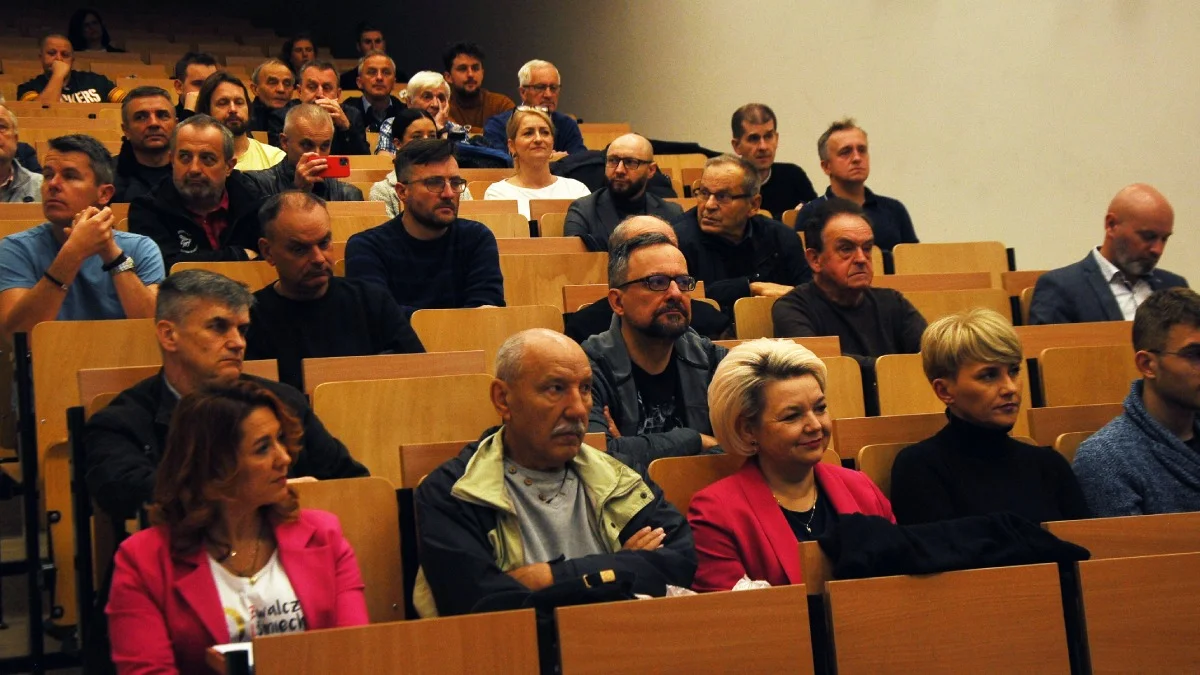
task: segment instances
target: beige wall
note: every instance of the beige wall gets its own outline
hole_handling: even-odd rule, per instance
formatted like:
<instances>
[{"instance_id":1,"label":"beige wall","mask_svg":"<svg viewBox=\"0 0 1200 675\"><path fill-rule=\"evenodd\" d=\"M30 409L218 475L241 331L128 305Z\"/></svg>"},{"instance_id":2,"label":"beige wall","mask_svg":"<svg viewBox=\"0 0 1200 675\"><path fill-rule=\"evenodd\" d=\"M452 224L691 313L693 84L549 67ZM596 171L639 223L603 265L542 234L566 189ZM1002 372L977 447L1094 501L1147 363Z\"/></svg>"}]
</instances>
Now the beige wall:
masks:
<instances>
[{"instance_id":1,"label":"beige wall","mask_svg":"<svg viewBox=\"0 0 1200 675\"><path fill-rule=\"evenodd\" d=\"M729 148L729 116L738 105L755 100L770 104L780 117L780 160L801 163L821 191L827 183L816 158L815 140L832 119L851 114L869 131L873 158L869 187L906 202L922 241L998 239L1015 248L1021 269L1051 268L1076 261L1101 240L1104 206L1121 186L1139 180L1157 185L1176 206L1176 232L1161 265L1200 282L1199 236L1192 225L1200 211L1197 183L1200 149L1200 59L1200 3L1181 1L1012 0L990 3L967 0L861 0L845 2L591 1L524 1L476 4L459 23L459 36L480 41L489 51L487 85L515 97L515 70L526 58L546 58L559 64L565 82L561 108L592 121L631 121L637 131L656 138L698 141L716 150ZM409 68L435 63L442 43L409 40Z\"/></svg>"}]
</instances>

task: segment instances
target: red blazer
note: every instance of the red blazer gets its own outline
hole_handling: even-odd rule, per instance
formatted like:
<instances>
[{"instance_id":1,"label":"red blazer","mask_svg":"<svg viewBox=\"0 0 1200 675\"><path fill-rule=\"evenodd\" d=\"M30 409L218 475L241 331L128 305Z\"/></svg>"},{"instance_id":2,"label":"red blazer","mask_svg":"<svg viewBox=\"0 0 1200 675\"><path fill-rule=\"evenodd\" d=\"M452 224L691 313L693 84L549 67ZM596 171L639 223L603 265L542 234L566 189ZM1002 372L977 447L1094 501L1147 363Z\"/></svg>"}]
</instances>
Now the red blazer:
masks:
<instances>
[{"instance_id":1,"label":"red blazer","mask_svg":"<svg viewBox=\"0 0 1200 675\"><path fill-rule=\"evenodd\" d=\"M107 607L113 659L121 675L179 673L212 675L204 661L208 647L230 641L216 585L203 548L185 559L171 557L165 525L141 531L124 541L116 554L111 593ZM368 624L368 617L360 572L352 549L344 538L337 517L324 511L300 510L298 520L275 527L280 561L301 604L308 630Z\"/></svg>"},{"instance_id":2,"label":"red blazer","mask_svg":"<svg viewBox=\"0 0 1200 675\"><path fill-rule=\"evenodd\" d=\"M699 564L691 587L698 592L730 590L744 575L753 580L764 580L775 586L802 583L798 541L776 501L755 460L751 459L735 474L718 481L695 494L689 508L688 519L693 533ZM881 516L895 522L889 501L865 474L820 462L813 468L823 496L828 499L837 513L858 513Z\"/></svg>"}]
</instances>

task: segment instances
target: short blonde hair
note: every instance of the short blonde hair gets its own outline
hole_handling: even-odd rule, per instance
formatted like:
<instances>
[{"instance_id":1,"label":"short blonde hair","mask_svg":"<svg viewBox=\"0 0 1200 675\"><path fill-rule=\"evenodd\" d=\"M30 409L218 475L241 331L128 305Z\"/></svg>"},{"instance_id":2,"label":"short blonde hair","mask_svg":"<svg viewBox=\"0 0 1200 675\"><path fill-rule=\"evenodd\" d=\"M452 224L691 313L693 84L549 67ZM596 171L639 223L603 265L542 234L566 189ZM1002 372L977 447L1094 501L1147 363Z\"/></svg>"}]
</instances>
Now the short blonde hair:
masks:
<instances>
[{"instance_id":1,"label":"short blonde hair","mask_svg":"<svg viewBox=\"0 0 1200 675\"><path fill-rule=\"evenodd\" d=\"M518 106L514 111L509 120L506 126L506 135L508 140L514 140L520 127L521 116L528 115L533 115L542 119L549 127L552 139L554 138L556 130L551 116L545 111L539 108L523 106Z\"/></svg>"},{"instance_id":2,"label":"short blonde hair","mask_svg":"<svg viewBox=\"0 0 1200 675\"><path fill-rule=\"evenodd\" d=\"M450 95L450 86L442 74L432 71L420 71L411 77L399 98L407 105L422 92L432 89L444 89L446 93Z\"/></svg>"},{"instance_id":3,"label":"short blonde hair","mask_svg":"<svg viewBox=\"0 0 1200 675\"><path fill-rule=\"evenodd\" d=\"M932 382L937 378L955 379L961 367L968 362L1016 364L1022 361L1022 348L1018 337L1010 322L994 310L983 308L976 308L971 310L943 317L928 326L922 336L920 346L923 368L928 380Z\"/></svg>"},{"instance_id":4,"label":"short blonde hair","mask_svg":"<svg viewBox=\"0 0 1200 675\"><path fill-rule=\"evenodd\" d=\"M764 391L768 383L812 375L824 393L826 384L826 365L812 351L790 340L776 340L764 338L743 343L731 349L718 366L708 390L708 401L711 425L719 444L727 453L748 456L756 453L756 448L743 441L737 431L738 419L745 418L755 425L761 418L765 402Z\"/></svg>"}]
</instances>

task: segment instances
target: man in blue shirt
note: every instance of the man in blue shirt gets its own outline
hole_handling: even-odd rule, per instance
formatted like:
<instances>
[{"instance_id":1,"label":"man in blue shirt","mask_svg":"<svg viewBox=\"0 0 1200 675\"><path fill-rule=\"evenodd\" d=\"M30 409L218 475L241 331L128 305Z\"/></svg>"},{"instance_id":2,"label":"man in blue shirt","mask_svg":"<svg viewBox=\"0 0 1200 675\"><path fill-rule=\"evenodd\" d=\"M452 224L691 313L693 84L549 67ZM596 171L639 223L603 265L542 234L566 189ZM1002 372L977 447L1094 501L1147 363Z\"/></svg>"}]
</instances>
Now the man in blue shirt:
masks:
<instances>
[{"instance_id":1,"label":"man in blue shirt","mask_svg":"<svg viewBox=\"0 0 1200 675\"><path fill-rule=\"evenodd\" d=\"M164 277L164 267L158 247L146 237L116 230L116 221L108 205L114 193L114 172L112 155L97 140L85 135L69 135L52 139L44 162L42 192L43 213L48 222L0 241L0 328L5 336L29 331L41 321L140 318L153 317L158 285Z\"/></svg>"},{"instance_id":2,"label":"man in blue shirt","mask_svg":"<svg viewBox=\"0 0 1200 675\"><path fill-rule=\"evenodd\" d=\"M552 63L541 60L531 60L522 66L518 73L520 94L523 106L541 108L549 113L555 127L555 143L551 161L555 161L569 154L586 151L578 124L574 119L557 111L559 94L561 90L561 78L557 69ZM485 141L493 148L507 151L507 141L506 126L516 108L496 115L488 119L484 128Z\"/></svg>"}]
</instances>

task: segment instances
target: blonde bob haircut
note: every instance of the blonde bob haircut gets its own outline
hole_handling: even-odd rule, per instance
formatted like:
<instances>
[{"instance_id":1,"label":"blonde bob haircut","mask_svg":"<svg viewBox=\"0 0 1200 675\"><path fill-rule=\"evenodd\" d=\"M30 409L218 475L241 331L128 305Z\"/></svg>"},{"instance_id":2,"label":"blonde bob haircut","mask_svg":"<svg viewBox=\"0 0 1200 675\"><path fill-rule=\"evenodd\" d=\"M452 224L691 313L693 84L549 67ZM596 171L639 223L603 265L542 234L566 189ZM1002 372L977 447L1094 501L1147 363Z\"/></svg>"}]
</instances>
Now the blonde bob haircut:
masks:
<instances>
[{"instance_id":1,"label":"blonde bob haircut","mask_svg":"<svg viewBox=\"0 0 1200 675\"><path fill-rule=\"evenodd\" d=\"M961 367L969 362L988 363L1019 364L1022 360L1022 348L1018 337L1010 322L992 309L976 308L971 310L943 317L929 325L922 335L920 347L924 372L931 383L936 379L955 379Z\"/></svg>"},{"instance_id":2,"label":"blonde bob haircut","mask_svg":"<svg viewBox=\"0 0 1200 675\"><path fill-rule=\"evenodd\" d=\"M540 118L548 125L553 140L555 133L555 127L551 117L547 112L539 108L524 106L518 106L514 111L506 126L506 135L508 140L515 140L523 117L529 115L535 116Z\"/></svg>"},{"instance_id":3,"label":"blonde bob haircut","mask_svg":"<svg viewBox=\"0 0 1200 675\"><path fill-rule=\"evenodd\" d=\"M708 390L708 401L711 425L719 444L727 453L745 456L754 455L757 449L745 442L738 432L738 421L743 418L753 426L760 422L765 402L765 390L768 383L812 375L824 393L826 384L826 365L812 351L790 340L776 340L764 338L743 343L731 349L718 366Z\"/></svg>"}]
</instances>

